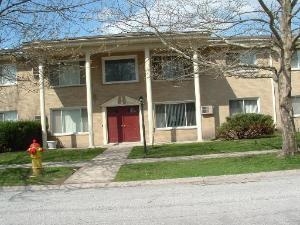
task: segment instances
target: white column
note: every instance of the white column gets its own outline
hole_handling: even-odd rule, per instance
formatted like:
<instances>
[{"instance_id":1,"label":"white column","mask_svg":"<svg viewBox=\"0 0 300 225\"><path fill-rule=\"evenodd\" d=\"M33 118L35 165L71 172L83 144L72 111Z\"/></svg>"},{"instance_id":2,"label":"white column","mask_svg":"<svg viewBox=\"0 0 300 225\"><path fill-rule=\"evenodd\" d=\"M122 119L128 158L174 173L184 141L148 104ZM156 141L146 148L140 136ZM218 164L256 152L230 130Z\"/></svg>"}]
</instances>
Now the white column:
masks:
<instances>
[{"instance_id":1,"label":"white column","mask_svg":"<svg viewBox=\"0 0 300 225\"><path fill-rule=\"evenodd\" d=\"M199 70L198 59L198 55L196 50L195 49L193 56L193 65L194 79L195 97L196 118L197 134L197 141L202 141L202 123L201 106L200 87Z\"/></svg>"},{"instance_id":2,"label":"white column","mask_svg":"<svg viewBox=\"0 0 300 225\"><path fill-rule=\"evenodd\" d=\"M270 78L271 84L272 99L273 111L273 120L275 125L277 125L277 121L276 106L276 93L275 86L273 78ZM269 66L272 67L273 67L273 59L272 54L270 51L269 58Z\"/></svg>"},{"instance_id":3,"label":"white column","mask_svg":"<svg viewBox=\"0 0 300 225\"><path fill-rule=\"evenodd\" d=\"M102 107L102 122L103 120L102 124L103 128L102 126L103 134L103 143L104 145L108 144L108 137L107 122L107 114L106 107Z\"/></svg>"},{"instance_id":4,"label":"white column","mask_svg":"<svg viewBox=\"0 0 300 225\"><path fill-rule=\"evenodd\" d=\"M149 48L145 48L145 68L146 84L147 102L148 120L148 132L149 138L148 136L149 142L151 145L153 142L153 109L152 92L151 77L150 52Z\"/></svg>"},{"instance_id":5,"label":"white column","mask_svg":"<svg viewBox=\"0 0 300 225\"><path fill-rule=\"evenodd\" d=\"M272 99L273 111L273 120L275 125L277 124L277 120L276 107L276 93L275 86L273 78L270 78L271 82Z\"/></svg>"},{"instance_id":6,"label":"white column","mask_svg":"<svg viewBox=\"0 0 300 225\"><path fill-rule=\"evenodd\" d=\"M91 66L90 57L90 53L86 53L85 58L85 63L86 81L87 100L87 105L88 123L89 141L89 148L93 148L94 146L94 142L93 123L93 115L92 100L92 96L91 77Z\"/></svg>"},{"instance_id":7,"label":"white column","mask_svg":"<svg viewBox=\"0 0 300 225\"><path fill-rule=\"evenodd\" d=\"M42 135L42 144L43 148L47 148L47 132L46 123L45 106L45 98L44 81L44 74L43 65L44 64L40 63L38 68L39 78L39 85L40 103L40 115L41 119Z\"/></svg>"}]
</instances>

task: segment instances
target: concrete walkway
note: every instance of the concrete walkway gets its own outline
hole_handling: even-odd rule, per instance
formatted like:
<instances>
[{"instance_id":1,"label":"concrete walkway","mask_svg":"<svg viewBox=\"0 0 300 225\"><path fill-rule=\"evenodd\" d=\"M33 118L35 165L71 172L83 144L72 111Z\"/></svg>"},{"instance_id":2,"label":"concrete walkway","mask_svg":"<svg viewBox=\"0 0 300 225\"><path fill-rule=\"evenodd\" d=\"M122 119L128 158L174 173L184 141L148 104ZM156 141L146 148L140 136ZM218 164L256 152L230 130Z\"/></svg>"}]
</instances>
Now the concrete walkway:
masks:
<instances>
[{"instance_id":1,"label":"concrete walkway","mask_svg":"<svg viewBox=\"0 0 300 225\"><path fill-rule=\"evenodd\" d=\"M91 183L112 182L119 169L122 165L126 163L126 159L132 148L132 145L120 144L122 145L115 145L109 148L103 153L96 157L87 164L80 169L65 181L64 184L68 184Z\"/></svg>"}]
</instances>

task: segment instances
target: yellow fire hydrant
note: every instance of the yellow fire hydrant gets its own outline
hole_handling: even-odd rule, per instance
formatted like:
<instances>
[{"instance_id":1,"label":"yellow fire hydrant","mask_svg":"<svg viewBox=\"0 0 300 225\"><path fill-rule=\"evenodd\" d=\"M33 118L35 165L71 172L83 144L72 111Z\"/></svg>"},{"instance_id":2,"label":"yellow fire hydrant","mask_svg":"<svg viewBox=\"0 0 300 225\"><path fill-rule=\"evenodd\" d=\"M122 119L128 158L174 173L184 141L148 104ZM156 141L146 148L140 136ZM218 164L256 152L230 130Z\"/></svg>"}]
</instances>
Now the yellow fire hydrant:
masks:
<instances>
[{"instance_id":1,"label":"yellow fire hydrant","mask_svg":"<svg viewBox=\"0 0 300 225\"><path fill-rule=\"evenodd\" d=\"M40 175L42 168L42 153L44 150L40 145L34 138L32 142L32 143L27 150L28 154L29 153L32 160L32 166L33 176L37 176Z\"/></svg>"}]
</instances>

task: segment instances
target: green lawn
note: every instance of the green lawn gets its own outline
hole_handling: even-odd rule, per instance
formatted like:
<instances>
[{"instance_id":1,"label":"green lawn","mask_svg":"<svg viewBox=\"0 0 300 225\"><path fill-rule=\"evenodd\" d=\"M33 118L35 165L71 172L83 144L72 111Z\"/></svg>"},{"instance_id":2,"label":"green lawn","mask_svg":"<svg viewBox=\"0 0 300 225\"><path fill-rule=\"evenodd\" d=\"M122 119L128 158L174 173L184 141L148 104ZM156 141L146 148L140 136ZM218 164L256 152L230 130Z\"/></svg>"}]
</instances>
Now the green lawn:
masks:
<instances>
[{"instance_id":1,"label":"green lawn","mask_svg":"<svg viewBox=\"0 0 300 225\"><path fill-rule=\"evenodd\" d=\"M181 161L165 162L149 163L131 164L123 165L116 176L115 181L151 180L156 179L180 178L185 177L208 176L214 176L230 174L235 174L250 173L266 171L286 170L293 169L300 169L300 155L296 155L295 157L285 158L279 158L274 154L265 154L267 155L262 155L233 158L225 158L201 160Z\"/></svg>"},{"instance_id":2,"label":"green lawn","mask_svg":"<svg viewBox=\"0 0 300 225\"><path fill-rule=\"evenodd\" d=\"M75 168L58 167L54 168L55 167L51 167L49 168L44 168L42 173L40 176L34 177L30 177L32 174L32 170L29 168L16 168L4 169L0 169L0 186L32 185L45 185L62 184L70 175L74 173L75 169Z\"/></svg>"},{"instance_id":3,"label":"green lawn","mask_svg":"<svg viewBox=\"0 0 300 225\"><path fill-rule=\"evenodd\" d=\"M169 144L154 146L153 148L149 147L149 150L147 155L144 154L143 147L141 146L134 147L130 154L129 154L128 158L141 158L145 157L150 158L157 158L168 157L183 156L198 155L218 153L237 152L251 151L258 150L263 150L280 149L281 147L282 140L280 136L273 136L273 137L254 139L226 141L222 141L218 140L209 142L198 143L178 144ZM298 139L300 140L300 135L298 135Z\"/></svg>"},{"instance_id":4,"label":"green lawn","mask_svg":"<svg viewBox=\"0 0 300 225\"><path fill-rule=\"evenodd\" d=\"M42 158L43 158L43 162L59 162L80 161L84 161L89 160L102 153L105 149L101 148L97 148L93 149L71 149L73 150L64 149L48 150L44 152ZM0 153L0 165L19 164L23 164L30 163L31 159L29 155L28 155L26 151L22 151L24 152L14 152Z\"/></svg>"}]
</instances>

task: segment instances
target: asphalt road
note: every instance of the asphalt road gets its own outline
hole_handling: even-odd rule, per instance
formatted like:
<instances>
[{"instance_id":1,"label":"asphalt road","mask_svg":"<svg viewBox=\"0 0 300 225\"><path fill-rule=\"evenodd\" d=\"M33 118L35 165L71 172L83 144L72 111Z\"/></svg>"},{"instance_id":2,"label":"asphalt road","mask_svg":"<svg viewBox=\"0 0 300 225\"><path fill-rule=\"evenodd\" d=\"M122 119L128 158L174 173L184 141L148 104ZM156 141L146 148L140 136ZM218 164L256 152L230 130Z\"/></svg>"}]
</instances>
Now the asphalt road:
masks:
<instances>
[{"instance_id":1,"label":"asphalt road","mask_svg":"<svg viewBox=\"0 0 300 225\"><path fill-rule=\"evenodd\" d=\"M254 182L211 185L187 184L167 184L130 187L92 188L88 189L68 188L61 190L23 191L0 191L0 225L49 225L55 224L59 225L104 224L152 225L159 224L211 224L215 225L222 224L230 225L235 224L243 225L254 224L275 225L279 224L300 225L300 176L296 174L283 177Z\"/></svg>"}]
</instances>

